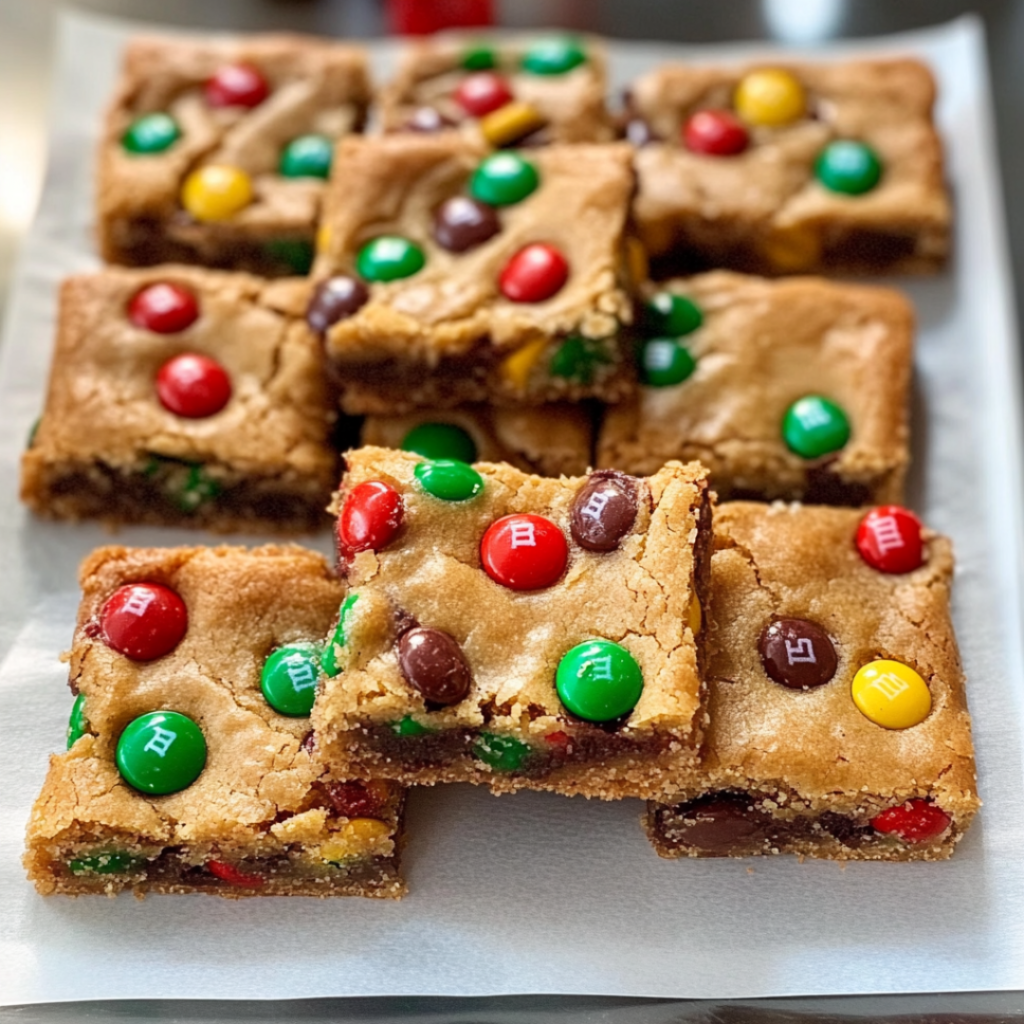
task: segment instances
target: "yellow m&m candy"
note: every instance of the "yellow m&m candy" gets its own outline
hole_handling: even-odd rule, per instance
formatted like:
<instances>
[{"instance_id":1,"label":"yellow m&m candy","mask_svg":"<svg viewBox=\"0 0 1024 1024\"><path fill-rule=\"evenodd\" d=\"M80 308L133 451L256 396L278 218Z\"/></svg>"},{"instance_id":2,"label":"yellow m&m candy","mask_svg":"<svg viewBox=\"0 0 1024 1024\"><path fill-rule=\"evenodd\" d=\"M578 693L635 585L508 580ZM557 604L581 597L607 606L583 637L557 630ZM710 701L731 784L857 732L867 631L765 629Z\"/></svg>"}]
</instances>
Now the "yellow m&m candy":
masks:
<instances>
[{"instance_id":1,"label":"yellow m&m candy","mask_svg":"<svg viewBox=\"0 0 1024 1024\"><path fill-rule=\"evenodd\" d=\"M547 339L540 338L529 342L503 360L500 366L501 377L519 389L524 389L528 380L530 372L541 356L547 345Z\"/></svg>"},{"instance_id":2,"label":"yellow m&m candy","mask_svg":"<svg viewBox=\"0 0 1024 1024\"><path fill-rule=\"evenodd\" d=\"M871 721L885 728L897 730L909 728L922 722L931 710L931 693L923 678L913 669L897 661L882 659L863 665L855 675L851 688L851 696L858 709Z\"/></svg>"},{"instance_id":3,"label":"yellow m&m candy","mask_svg":"<svg viewBox=\"0 0 1024 1024\"><path fill-rule=\"evenodd\" d=\"M734 106L737 113L748 124L772 127L787 124L802 117L806 110L806 100L803 87L793 74L785 70L767 68L754 71L744 76L737 87L734 97Z\"/></svg>"},{"instance_id":4,"label":"yellow m&m candy","mask_svg":"<svg viewBox=\"0 0 1024 1024\"><path fill-rule=\"evenodd\" d=\"M250 176L239 168L228 165L210 164L198 168L187 177L182 188L181 201L184 208L195 219L202 222L211 222L228 220L250 203L253 197L253 190Z\"/></svg>"}]
</instances>

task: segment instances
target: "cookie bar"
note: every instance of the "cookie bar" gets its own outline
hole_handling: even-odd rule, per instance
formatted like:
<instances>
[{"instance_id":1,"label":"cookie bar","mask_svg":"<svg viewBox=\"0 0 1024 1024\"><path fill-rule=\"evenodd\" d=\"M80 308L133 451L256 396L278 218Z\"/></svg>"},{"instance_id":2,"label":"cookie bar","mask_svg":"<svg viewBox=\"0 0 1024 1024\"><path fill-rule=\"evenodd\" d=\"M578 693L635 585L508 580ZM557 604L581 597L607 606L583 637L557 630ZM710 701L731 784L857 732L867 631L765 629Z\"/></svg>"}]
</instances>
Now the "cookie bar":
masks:
<instances>
[{"instance_id":1,"label":"cookie bar","mask_svg":"<svg viewBox=\"0 0 1024 1024\"><path fill-rule=\"evenodd\" d=\"M327 524L325 509L336 480L337 457L328 443L335 407L326 385L321 351L301 320L307 290L299 280L269 282L246 275L169 265L151 270L108 269L67 279L61 288L55 349L45 410L22 464L21 496L38 514L61 519L99 518L111 522L193 525L216 530L309 531Z\"/></svg>"},{"instance_id":2,"label":"cookie bar","mask_svg":"<svg viewBox=\"0 0 1024 1024\"><path fill-rule=\"evenodd\" d=\"M490 42L470 37L452 37L418 43L404 52L396 76L380 93L380 117L384 131L429 133L457 128L473 140L497 147L512 145L535 146L549 143L608 142L614 133L605 103L606 85L605 48L594 38L551 36L529 40Z\"/></svg>"},{"instance_id":3,"label":"cookie bar","mask_svg":"<svg viewBox=\"0 0 1024 1024\"><path fill-rule=\"evenodd\" d=\"M869 511L744 503L723 504L716 511L708 637L708 715L701 773L670 803L649 805L647 832L661 856L735 856L786 853L841 859L924 860L948 858L978 808L973 750L963 675L949 614L953 559L950 541L923 528L915 516L899 506L882 506Z\"/></svg>"},{"instance_id":4,"label":"cookie bar","mask_svg":"<svg viewBox=\"0 0 1024 1024\"><path fill-rule=\"evenodd\" d=\"M99 549L82 564L80 577L83 594L70 661L70 684L77 697L65 753L55 755L28 824L25 867L40 893L205 892L226 896L286 895L398 897L406 890L398 872L402 791L391 783L330 782L313 754L309 719L324 638L345 592L323 557L294 546L257 548Z\"/></svg>"},{"instance_id":5,"label":"cookie bar","mask_svg":"<svg viewBox=\"0 0 1024 1024\"><path fill-rule=\"evenodd\" d=\"M723 267L768 274L803 272L932 272L944 265L950 246L950 205L944 182L942 148L931 117L936 88L930 70L912 59L877 60L738 67L665 66L636 79L628 96L626 133L637 145L638 190L633 209L640 238L658 263L658 274Z\"/></svg>"},{"instance_id":6,"label":"cookie bar","mask_svg":"<svg viewBox=\"0 0 1024 1024\"><path fill-rule=\"evenodd\" d=\"M633 388L632 363L622 329L633 315L624 282L623 231L633 179L629 146L550 146L523 154L503 151L488 155L454 133L348 138L339 145L314 275L319 282L308 312L310 327L324 338L327 355L339 375L342 408L349 413L394 414L484 401L522 405L596 397L617 402Z\"/></svg>"},{"instance_id":7,"label":"cookie bar","mask_svg":"<svg viewBox=\"0 0 1024 1024\"><path fill-rule=\"evenodd\" d=\"M639 474L650 473L668 459L699 460L710 470L711 484L721 498L781 499L854 506L902 500L904 475L908 464L908 406L913 354L913 309L898 291L801 278L771 281L724 271L645 287L642 326L645 338L639 351L641 384L636 397L609 409L599 433L597 465Z\"/></svg>"},{"instance_id":8,"label":"cookie bar","mask_svg":"<svg viewBox=\"0 0 1024 1024\"><path fill-rule=\"evenodd\" d=\"M227 43L140 37L127 46L119 88L108 111L100 147L98 178L99 244L104 260L131 265L185 262L273 275L307 273L312 258L315 230L336 139L363 126L370 90L365 54L358 48L301 36L268 35Z\"/></svg>"},{"instance_id":9,"label":"cookie bar","mask_svg":"<svg viewBox=\"0 0 1024 1024\"><path fill-rule=\"evenodd\" d=\"M658 793L677 772L694 764L702 725L701 613L710 544L710 500L702 466L671 464L645 480L610 471L560 480L527 475L507 465L424 459L409 453L367 447L347 454L347 468L337 500L339 557L351 590L322 663L325 675L313 718L318 752L339 777L379 777L420 784L461 781L486 784L498 792L528 787L609 799Z\"/></svg>"},{"instance_id":10,"label":"cookie bar","mask_svg":"<svg viewBox=\"0 0 1024 1024\"><path fill-rule=\"evenodd\" d=\"M368 416L363 423L360 442L364 445L402 449L430 458L451 458L466 462L506 462L525 472L546 476L583 475L591 465L593 427L590 412L579 406L563 403L532 408L469 406L435 412L427 411L392 417Z\"/></svg>"}]
</instances>

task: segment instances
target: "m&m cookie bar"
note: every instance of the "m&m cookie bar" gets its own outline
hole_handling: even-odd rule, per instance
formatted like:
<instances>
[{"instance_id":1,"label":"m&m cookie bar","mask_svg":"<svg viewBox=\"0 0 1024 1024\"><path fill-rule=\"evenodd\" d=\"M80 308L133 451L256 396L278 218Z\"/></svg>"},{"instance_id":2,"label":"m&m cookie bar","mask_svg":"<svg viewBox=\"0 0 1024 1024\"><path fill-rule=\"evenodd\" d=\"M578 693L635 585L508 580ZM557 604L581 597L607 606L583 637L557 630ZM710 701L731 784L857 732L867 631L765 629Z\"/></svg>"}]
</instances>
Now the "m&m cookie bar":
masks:
<instances>
[{"instance_id":1,"label":"m&m cookie bar","mask_svg":"<svg viewBox=\"0 0 1024 1024\"><path fill-rule=\"evenodd\" d=\"M269 282L245 275L168 265L154 270L109 269L68 279L61 288L56 343L45 410L22 462L22 498L38 513L60 519L98 518L111 522L193 525L218 530L310 531L324 525L337 459L328 442L334 413L323 370L322 354L301 320L307 290L298 281Z\"/></svg>"},{"instance_id":2,"label":"m&m cookie bar","mask_svg":"<svg viewBox=\"0 0 1024 1024\"><path fill-rule=\"evenodd\" d=\"M633 179L629 146L552 146L521 153L502 150L489 155L452 132L432 136L408 134L346 139L338 148L314 274L319 283L307 312L311 329L323 336L328 357L338 372L342 408L349 413L391 414L484 401L506 404L536 404L589 397L618 401L632 390L633 370L622 328L633 316L624 274L623 232Z\"/></svg>"},{"instance_id":3,"label":"m&m cookie bar","mask_svg":"<svg viewBox=\"0 0 1024 1024\"><path fill-rule=\"evenodd\" d=\"M709 718L700 775L670 803L650 805L645 826L658 852L665 857L791 853L840 859L923 860L948 858L979 806L964 679L949 614L953 559L950 541L924 528L913 514L898 506L880 506L869 511L742 503L722 504L715 513L707 668Z\"/></svg>"},{"instance_id":4,"label":"m&m cookie bar","mask_svg":"<svg viewBox=\"0 0 1024 1024\"><path fill-rule=\"evenodd\" d=\"M225 895L401 896L405 888L398 871L402 793L393 783L328 781L313 749L309 719L325 636L344 598L344 588L321 556L295 547L140 549L108 548L95 552L81 567L82 600L70 661L70 684L76 695L66 752L52 756L48 776L29 820L25 866L40 893L203 892Z\"/></svg>"},{"instance_id":5,"label":"m&m cookie bar","mask_svg":"<svg viewBox=\"0 0 1024 1024\"><path fill-rule=\"evenodd\" d=\"M146 265L177 261L277 275L307 273L311 261L317 219L336 139L362 128L370 92L365 54L354 47L298 36L257 36L235 43L147 38L134 39L126 50L120 86L108 112L100 148L98 186L100 250L107 262Z\"/></svg>"},{"instance_id":6,"label":"m&m cookie bar","mask_svg":"<svg viewBox=\"0 0 1024 1024\"><path fill-rule=\"evenodd\" d=\"M913 357L913 308L900 293L886 289L832 283L812 277L771 281L721 271L644 287L639 354L640 387L637 396L607 410L599 435L597 464L639 474L650 473L668 459L699 460L710 470L711 484L721 498L781 499L854 506L902 500L904 475L909 461L909 389Z\"/></svg>"},{"instance_id":7,"label":"m&m cookie bar","mask_svg":"<svg viewBox=\"0 0 1024 1024\"><path fill-rule=\"evenodd\" d=\"M589 411L578 405L562 403L536 407L508 407L476 405L438 411L424 411L394 417L369 416L364 419L360 438L363 445L402 449L430 458L451 458L466 462L506 462L523 471L545 476L583 475L592 463L593 425Z\"/></svg>"},{"instance_id":8,"label":"m&m cookie bar","mask_svg":"<svg viewBox=\"0 0 1024 1024\"><path fill-rule=\"evenodd\" d=\"M522 41L484 41L467 37L446 38L417 44L404 53L396 76L380 93L380 118L385 131L430 133L454 129L496 148L514 145L535 146L553 142L607 142L614 134L605 103L606 82L604 46L592 38L551 36Z\"/></svg>"},{"instance_id":9,"label":"m&m cookie bar","mask_svg":"<svg viewBox=\"0 0 1024 1024\"><path fill-rule=\"evenodd\" d=\"M339 556L350 590L323 662L324 679L313 718L318 752L339 777L382 777L420 784L461 781L488 784L496 791L532 788L611 799L664 792L676 772L694 764L702 726L702 613L710 540L710 499L702 467L674 463L645 480L610 471L556 480L527 475L507 465L426 459L407 453L366 447L346 455L348 469L337 497Z\"/></svg>"},{"instance_id":10,"label":"m&m cookie bar","mask_svg":"<svg viewBox=\"0 0 1024 1024\"><path fill-rule=\"evenodd\" d=\"M944 183L942 148L931 117L936 90L930 70L914 60L894 59L736 68L667 65L635 80L628 98L626 134L637 146L638 190L634 206L637 229L651 256L662 259L660 270L726 267L760 273L823 272L927 272L942 267L950 246L950 206Z\"/></svg>"}]
</instances>

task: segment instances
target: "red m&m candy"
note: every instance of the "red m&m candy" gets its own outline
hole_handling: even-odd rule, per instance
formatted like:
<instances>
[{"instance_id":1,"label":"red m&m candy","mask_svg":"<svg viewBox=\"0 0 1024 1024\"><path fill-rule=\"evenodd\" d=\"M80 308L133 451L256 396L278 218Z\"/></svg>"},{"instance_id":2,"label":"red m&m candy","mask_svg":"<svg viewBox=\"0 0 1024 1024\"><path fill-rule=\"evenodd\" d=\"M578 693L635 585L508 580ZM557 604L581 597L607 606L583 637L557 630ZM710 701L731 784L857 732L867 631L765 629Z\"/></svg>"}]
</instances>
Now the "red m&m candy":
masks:
<instances>
[{"instance_id":1,"label":"red m&m candy","mask_svg":"<svg viewBox=\"0 0 1024 1024\"><path fill-rule=\"evenodd\" d=\"M871 824L875 830L887 834L894 834L904 841L910 843L924 842L939 837L949 826L952 818L934 804L926 799L910 799L905 804L887 809L872 819Z\"/></svg>"},{"instance_id":2,"label":"red m&m candy","mask_svg":"<svg viewBox=\"0 0 1024 1024\"><path fill-rule=\"evenodd\" d=\"M188 625L187 609L181 598L171 589L160 584L143 582L123 585L106 600L100 615L100 629L105 642L116 651L133 660L148 661L162 657L174 649L184 636Z\"/></svg>"},{"instance_id":3,"label":"red m&m candy","mask_svg":"<svg viewBox=\"0 0 1024 1024\"><path fill-rule=\"evenodd\" d=\"M720 156L738 155L746 149L749 142L748 132L741 122L733 115L727 111L719 110L702 110L693 114L686 122L683 129L683 141L686 147L693 152L705 155Z\"/></svg>"},{"instance_id":4,"label":"red m&m candy","mask_svg":"<svg viewBox=\"0 0 1024 1024\"><path fill-rule=\"evenodd\" d=\"M553 246L543 243L536 243L526 246L513 255L501 272L499 279L500 290L506 298L518 303L534 303L543 301L555 295L563 286L568 278L569 266L565 256Z\"/></svg>"},{"instance_id":5,"label":"red m&m candy","mask_svg":"<svg viewBox=\"0 0 1024 1024\"><path fill-rule=\"evenodd\" d=\"M269 85L259 70L249 64L236 63L222 66L205 83L205 97L208 105L215 108L232 107L255 108L269 95Z\"/></svg>"},{"instance_id":6,"label":"red m&m candy","mask_svg":"<svg viewBox=\"0 0 1024 1024\"><path fill-rule=\"evenodd\" d=\"M568 546L562 531L550 520L534 514L514 514L503 517L490 525L482 538L480 550L482 564L488 575L499 584L514 590L534 590L550 586L563 574L568 558Z\"/></svg>"},{"instance_id":7,"label":"red m&m candy","mask_svg":"<svg viewBox=\"0 0 1024 1024\"><path fill-rule=\"evenodd\" d=\"M168 360L158 372L156 386L160 402L167 410L179 416L189 418L203 418L216 414L226 405L232 394L231 382L224 368L212 358L199 354L183 354Z\"/></svg>"},{"instance_id":8,"label":"red m&m candy","mask_svg":"<svg viewBox=\"0 0 1024 1024\"><path fill-rule=\"evenodd\" d=\"M913 513L899 506L882 506L872 510L862 520L856 533L856 545L861 556L868 565L882 572L893 574L907 573L920 567L923 561L922 523Z\"/></svg>"},{"instance_id":9,"label":"red m&m candy","mask_svg":"<svg viewBox=\"0 0 1024 1024\"><path fill-rule=\"evenodd\" d=\"M402 522L404 509L401 495L390 485L382 481L368 481L355 486L345 499L338 521L337 536L340 558L347 559L358 552L366 550L377 550L385 546L394 537Z\"/></svg>"},{"instance_id":10,"label":"red m&m candy","mask_svg":"<svg viewBox=\"0 0 1024 1024\"><path fill-rule=\"evenodd\" d=\"M140 328L162 334L176 333L186 329L198 318L199 312L198 302L194 294L186 288L167 282L160 282L145 287L135 294L128 304L128 317L133 324Z\"/></svg>"},{"instance_id":11,"label":"red m&m candy","mask_svg":"<svg viewBox=\"0 0 1024 1024\"><path fill-rule=\"evenodd\" d=\"M206 866L210 873L222 881L233 886L247 888L258 888L264 884L264 879L260 876L244 872L235 865L223 861L209 860Z\"/></svg>"},{"instance_id":12,"label":"red m&m candy","mask_svg":"<svg viewBox=\"0 0 1024 1024\"><path fill-rule=\"evenodd\" d=\"M499 75L489 71L482 71L467 76L461 81L454 94L455 101L471 116L481 117L496 110L513 100L513 93L507 82Z\"/></svg>"}]
</instances>

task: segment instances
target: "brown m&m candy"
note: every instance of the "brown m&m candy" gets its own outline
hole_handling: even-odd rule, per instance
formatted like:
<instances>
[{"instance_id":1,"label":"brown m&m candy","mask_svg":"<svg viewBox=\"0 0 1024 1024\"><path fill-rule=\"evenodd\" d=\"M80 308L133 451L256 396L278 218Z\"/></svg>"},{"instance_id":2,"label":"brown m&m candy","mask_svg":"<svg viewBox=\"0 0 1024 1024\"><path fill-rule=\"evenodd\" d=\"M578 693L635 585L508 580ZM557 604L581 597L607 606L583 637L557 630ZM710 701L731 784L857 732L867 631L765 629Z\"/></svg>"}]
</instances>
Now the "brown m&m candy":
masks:
<instances>
[{"instance_id":1,"label":"brown m&m candy","mask_svg":"<svg viewBox=\"0 0 1024 1024\"><path fill-rule=\"evenodd\" d=\"M750 804L750 799L737 794L719 793L700 798L678 809L671 827L672 838L712 854L730 855L738 845L759 843L765 838L769 822L765 815Z\"/></svg>"},{"instance_id":2,"label":"brown m&m candy","mask_svg":"<svg viewBox=\"0 0 1024 1024\"><path fill-rule=\"evenodd\" d=\"M354 314L368 301L369 294L365 284L352 276L341 274L322 281L316 288L310 300L306 314L307 323L315 333L322 334L331 326L338 321Z\"/></svg>"},{"instance_id":3,"label":"brown m&m candy","mask_svg":"<svg viewBox=\"0 0 1024 1024\"><path fill-rule=\"evenodd\" d=\"M579 490L573 501L570 512L570 530L573 538L580 547L591 551L606 552L614 550L633 525L637 514L637 487L634 479L616 470L600 470L591 475L586 485Z\"/></svg>"},{"instance_id":4,"label":"brown m&m candy","mask_svg":"<svg viewBox=\"0 0 1024 1024\"><path fill-rule=\"evenodd\" d=\"M467 196L458 195L446 200L436 211L433 229L434 239L441 247L451 252L462 253L485 242L499 232L501 225L496 210L491 206Z\"/></svg>"},{"instance_id":5,"label":"brown m&m candy","mask_svg":"<svg viewBox=\"0 0 1024 1024\"><path fill-rule=\"evenodd\" d=\"M765 671L774 681L793 689L807 689L823 685L832 679L837 669L838 659L832 641L821 627L810 621L794 618L781 618L770 623L762 633L758 645Z\"/></svg>"},{"instance_id":6,"label":"brown m&m candy","mask_svg":"<svg viewBox=\"0 0 1024 1024\"><path fill-rule=\"evenodd\" d=\"M409 685L422 694L428 703L445 706L457 703L468 695L471 679L471 671L457 642L448 633L434 628L416 627L405 632L399 640L398 655L401 672Z\"/></svg>"}]
</instances>

